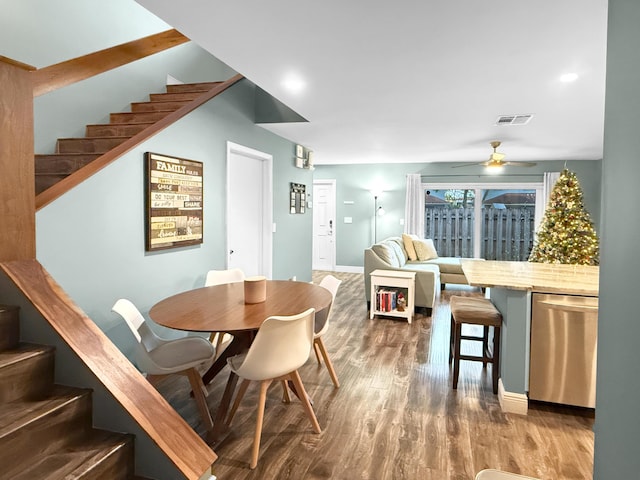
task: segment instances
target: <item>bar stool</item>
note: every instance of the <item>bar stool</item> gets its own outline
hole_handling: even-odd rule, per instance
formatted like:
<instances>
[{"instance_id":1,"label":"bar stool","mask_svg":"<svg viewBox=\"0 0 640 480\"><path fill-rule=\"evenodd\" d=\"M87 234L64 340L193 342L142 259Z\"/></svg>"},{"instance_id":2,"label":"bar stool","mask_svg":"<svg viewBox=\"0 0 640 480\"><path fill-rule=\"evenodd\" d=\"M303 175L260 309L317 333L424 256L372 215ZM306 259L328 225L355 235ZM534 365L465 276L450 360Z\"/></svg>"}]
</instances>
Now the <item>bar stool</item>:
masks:
<instances>
[{"instance_id":1,"label":"bar stool","mask_svg":"<svg viewBox=\"0 0 640 480\"><path fill-rule=\"evenodd\" d=\"M450 298L451 320L449 362L453 361L453 389L457 389L460 360L481 361L484 367L490 362L492 366L492 373L493 393L497 395L498 389L499 367L500 333L502 318L500 313L488 298L453 296ZM461 354L461 340L482 341L482 356ZM462 324L483 325L483 336L462 335ZM489 350L489 326L494 328L492 351Z\"/></svg>"}]
</instances>

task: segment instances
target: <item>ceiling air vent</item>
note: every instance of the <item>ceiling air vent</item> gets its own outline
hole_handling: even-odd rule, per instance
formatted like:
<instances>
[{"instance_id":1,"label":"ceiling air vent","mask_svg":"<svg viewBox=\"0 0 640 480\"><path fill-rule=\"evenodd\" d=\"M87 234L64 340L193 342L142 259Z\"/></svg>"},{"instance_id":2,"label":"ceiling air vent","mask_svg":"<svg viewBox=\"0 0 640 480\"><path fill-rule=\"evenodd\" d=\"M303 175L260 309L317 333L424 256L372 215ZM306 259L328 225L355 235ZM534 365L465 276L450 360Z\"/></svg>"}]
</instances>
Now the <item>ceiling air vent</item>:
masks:
<instances>
[{"instance_id":1,"label":"ceiling air vent","mask_svg":"<svg viewBox=\"0 0 640 480\"><path fill-rule=\"evenodd\" d=\"M519 114L517 115L505 115L499 116L496 122L496 125L523 125L529 122L533 115L531 114Z\"/></svg>"}]
</instances>

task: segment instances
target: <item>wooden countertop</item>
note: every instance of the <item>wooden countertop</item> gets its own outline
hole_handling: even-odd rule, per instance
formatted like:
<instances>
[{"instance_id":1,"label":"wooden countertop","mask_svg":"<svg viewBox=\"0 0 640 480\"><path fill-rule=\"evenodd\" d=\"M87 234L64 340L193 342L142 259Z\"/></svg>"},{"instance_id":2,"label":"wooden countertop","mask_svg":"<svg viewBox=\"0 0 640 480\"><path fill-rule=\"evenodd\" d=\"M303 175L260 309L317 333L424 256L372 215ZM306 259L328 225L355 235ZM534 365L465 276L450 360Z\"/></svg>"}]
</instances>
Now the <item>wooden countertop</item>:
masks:
<instances>
[{"instance_id":1,"label":"wooden countertop","mask_svg":"<svg viewBox=\"0 0 640 480\"><path fill-rule=\"evenodd\" d=\"M491 261L468 259L462 259L461 266L470 285L484 287L501 287L518 290L526 290L537 292L597 296L599 292L599 266L533 263L528 262Z\"/></svg>"}]
</instances>

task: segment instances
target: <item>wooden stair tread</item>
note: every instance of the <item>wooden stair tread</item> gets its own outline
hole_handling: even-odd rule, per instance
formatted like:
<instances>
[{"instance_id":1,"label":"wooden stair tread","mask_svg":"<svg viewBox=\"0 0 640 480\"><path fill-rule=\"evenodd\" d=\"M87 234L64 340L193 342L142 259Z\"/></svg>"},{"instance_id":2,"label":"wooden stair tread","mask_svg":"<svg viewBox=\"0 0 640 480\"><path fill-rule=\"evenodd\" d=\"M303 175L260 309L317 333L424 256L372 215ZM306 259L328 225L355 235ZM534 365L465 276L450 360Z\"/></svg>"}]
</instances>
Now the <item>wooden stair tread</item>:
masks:
<instances>
[{"instance_id":1,"label":"wooden stair tread","mask_svg":"<svg viewBox=\"0 0 640 480\"><path fill-rule=\"evenodd\" d=\"M0 351L0 383L2 387L0 391L0 405L26 398L41 398L51 391L53 384L55 357L55 348L51 346L36 345L25 343L19 343L16 348Z\"/></svg>"},{"instance_id":2,"label":"wooden stair tread","mask_svg":"<svg viewBox=\"0 0 640 480\"><path fill-rule=\"evenodd\" d=\"M158 101L136 102L131 102L131 111L141 113L141 112L162 111L172 111L176 110L189 103L193 99L185 99L183 100L172 100Z\"/></svg>"},{"instance_id":3,"label":"wooden stair tread","mask_svg":"<svg viewBox=\"0 0 640 480\"><path fill-rule=\"evenodd\" d=\"M202 91L197 91L193 92L166 93L155 93L149 94L149 102L156 102L181 101L189 101L193 100L203 93Z\"/></svg>"},{"instance_id":4,"label":"wooden stair tread","mask_svg":"<svg viewBox=\"0 0 640 480\"><path fill-rule=\"evenodd\" d=\"M0 304L0 351L16 348L19 343L20 334L19 313L20 307L13 305Z\"/></svg>"},{"instance_id":5,"label":"wooden stair tread","mask_svg":"<svg viewBox=\"0 0 640 480\"><path fill-rule=\"evenodd\" d=\"M43 478L50 480L60 480L108 478L120 478L125 479L130 477L132 473L132 461L133 435L123 434L97 430L93 430L82 441L54 453L34 455L26 465L22 465L12 471L7 472L6 467L4 473L13 480L29 480ZM123 449L128 449L131 460L126 463L130 470L129 474L123 475L117 477L104 475L100 466L119 453L123 453Z\"/></svg>"},{"instance_id":6,"label":"wooden stair tread","mask_svg":"<svg viewBox=\"0 0 640 480\"><path fill-rule=\"evenodd\" d=\"M156 122L130 122L126 123L122 122L124 123L119 123L115 124L111 123L99 124L88 124L87 127L110 127L119 126L117 127L124 126L144 126L142 125L150 126L154 124ZM85 138L92 138L90 137L82 137ZM126 113L132 113L130 112L123 112Z\"/></svg>"},{"instance_id":7,"label":"wooden stair tread","mask_svg":"<svg viewBox=\"0 0 640 480\"><path fill-rule=\"evenodd\" d=\"M17 348L9 350L0 351L0 369L13 365L17 363L55 350L53 346L29 344L30 343L20 343Z\"/></svg>"},{"instance_id":8,"label":"wooden stair tread","mask_svg":"<svg viewBox=\"0 0 640 480\"><path fill-rule=\"evenodd\" d=\"M58 141L84 141L101 140L106 139L104 140L120 139L125 140L131 137L129 136L98 136L94 137L73 137L59 138Z\"/></svg>"},{"instance_id":9,"label":"wooden stair tread","mask_svg":"<svg viewBox=\"0 0 640 480\"><path fill-rule=\"evenodd\" d=\"M157 110L159 111L141 112L119 112L110 114L110 121L112 124L127 123L135 123L136 121L140 123L157 122L175 111L171 110L168 111L164 110Z\"/></svg>"},{"instance_id":10,"label":"wooden stair tread","mask_svg":"<svg viewBox=\"0 0 640 480\"><path fill-rule=\"evenodd\" d=\"M166 85L166 89L167 93L194 92L204 92L210 90L215 87L219 85L224 82L201 82L199 83L176 84Z\"/></svg>"},{"instance_id":11,"label":"wooden stair tread","mask_svg":"<svg viewBox=\"0 0 640 480\"><path fill-rule=\"evenodd\" d=\"M57 153L39 154L35 154L35 159L42 158L57 158L62 156L67 157L79 158L84 157L96 157L100 155L96 153L76 152L70 152L68 153Z\"/></svg>"},{"instance_id":12,"label":"wooden stair tread","mask_svg":"<svg viewBox=\"0 0 640 480\"><path fill-rule=\"evenodd\" d=\"M53 414L61 408L82 396L90 395L92 390L66 386L56 385L47 397L40 399L16 401L4 403L0 412L0 443L3 438L48 414Z\"/></svg>"},{"instance_id":13,"label":"wooden stair tread","mask_svg":"<svg viewBox=\"0 0 640 480\"><path fill-rule=\"evenodd\" d=\"M35 156L35 177L47 175L68 175L88 164L100 157L103 153L54 153L50 154L40 154Z\"/></svg>"},{"instance_id":14,"label":"wooden stair tread","mask_svg":"<svg viewBox=\"0 0 640 480\"><path fill-rule=\"evenodd\" d=\"M56 153L104 153L112 149L131 138L134 135L128 135L124 136L85 137L67 138L58 138L56 145Z\"/></svg>"}]
</instances>

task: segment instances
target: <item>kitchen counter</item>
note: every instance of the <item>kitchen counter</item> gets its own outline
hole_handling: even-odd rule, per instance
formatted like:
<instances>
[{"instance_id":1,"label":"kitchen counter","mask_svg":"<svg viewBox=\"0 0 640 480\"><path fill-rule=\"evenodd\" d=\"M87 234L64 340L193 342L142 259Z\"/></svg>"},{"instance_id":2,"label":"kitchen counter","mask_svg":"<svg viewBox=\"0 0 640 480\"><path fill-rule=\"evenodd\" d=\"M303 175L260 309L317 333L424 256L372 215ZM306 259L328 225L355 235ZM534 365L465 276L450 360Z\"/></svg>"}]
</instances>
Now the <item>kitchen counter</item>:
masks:
<instances>
[{"instance_id":1,"label":"kitchen counter","mask_svg":"<svg viewBox=\"0 0 640 480\"><path fill-rule=\"evenodd\" d=\"M462 259L461 265L470 285L489 289L489 297L502 314L500 375L498 395L503 412L526 414L528 409L532 297L533 293L547 293L598 297L599 267L589 266L519 262L493 261Z\"/></svg>"},{"instance_id":2,"label":"kitchen counter","mask_svg":"<svg viewBox=\"0 0 640 480\"><path fill-rule=\"evenodd\" d=\"M598 296L599 266L533 263L527 262L490 261L463 259L461 262L462 268L470 285L490 288L499 287L543 293L554 293L576 295Z\"/></svg>"}]
</instances>

